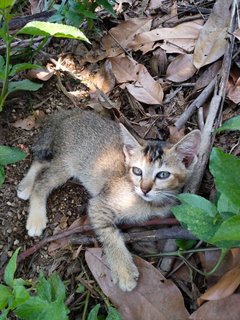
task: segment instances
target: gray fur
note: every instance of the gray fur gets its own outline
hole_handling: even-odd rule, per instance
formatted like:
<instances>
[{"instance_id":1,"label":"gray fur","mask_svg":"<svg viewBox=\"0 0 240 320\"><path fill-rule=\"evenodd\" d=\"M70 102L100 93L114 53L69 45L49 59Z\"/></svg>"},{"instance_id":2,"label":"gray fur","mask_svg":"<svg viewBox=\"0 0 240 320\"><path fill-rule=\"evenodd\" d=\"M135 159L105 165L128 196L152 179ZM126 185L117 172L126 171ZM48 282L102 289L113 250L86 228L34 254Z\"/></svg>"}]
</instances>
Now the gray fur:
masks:
<instances>
[{"instance_id":1,"label":"gray fur","mask_svg":"<svg viewBox=\"0 0 240 320\"><path fill-rule=\"evenodd\" d=\"M182 160L178 160L178 154L174 147L157 151L157 141L155 147L151 144L157 154L162 155L149 162L143 151L147 146L147 141L142 146L135 140L125 128L114 122L90 111L73 110L64 112L51 116L41 132L37 141L33 147L34 161L26 176L18 186L18 196L23 199L30 199L29 216L27 222L27 228L30 236L40 236L47 223L46 208L46 203L49 193L72 177L79 179L91 195L88 211L91 222L99 239L103 246L111 270L114 283L118 283L121 289L125 291L132 291L137 283L138 271L129 252L124 243L116 224L120 222L131 222L148 219L153 216L159 216L163 217L168 215L172 204L176 201L175 194L178 193L191 172L196 161L196 151L191 155L191 140L193 145L200 144L200 133L196 130L183 141L177 144L183 158L182 150L187 141L188 152L191 156L191 166L186 169ZM159 181L155 178L156 174L162 168L172 172L172 177L169 181ZM135 177L131 170L132 166L141 166L142 172L142 177ZM148 194L143 194L142 189L149 190Z\"/></svg>"}]
</instances>

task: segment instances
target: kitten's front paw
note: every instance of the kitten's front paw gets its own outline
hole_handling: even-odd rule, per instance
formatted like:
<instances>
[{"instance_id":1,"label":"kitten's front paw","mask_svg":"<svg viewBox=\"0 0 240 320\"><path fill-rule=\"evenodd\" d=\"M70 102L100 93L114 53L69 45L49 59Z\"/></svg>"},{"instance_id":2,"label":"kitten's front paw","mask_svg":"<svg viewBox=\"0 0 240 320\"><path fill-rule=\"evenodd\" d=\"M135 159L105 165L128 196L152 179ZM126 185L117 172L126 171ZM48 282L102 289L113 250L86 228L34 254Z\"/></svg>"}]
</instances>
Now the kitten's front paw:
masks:
<instances>
[{"instance_id":1,"label":"kitten's front paw","mask_svg":"<svg viewBox=\"0 0 240 320\"><path fill-rule=\"evenodd\" d=\"M28 217L26 228L28 231L28 235L32 237L36 236L40 236L45 228L46 228L47 220L43 215L33 214Z\"/></svg>"},{"instance_id":2,"label":"kitten's front paw","mask_svg":"<svg viewBox=\"0 0 240 320\"><path fill-rule=\"evenodd\" d=\"M136 287L138 278L139 277L139 273L137 268L133 262L131 262L124 264L120 264L115 268L112 269L112 275L113 281L116 285L118 282L119 287L124 291L131 291Z\"/></svg>"},{"instance_id":3,"label":"kitten's front paw","mask_svg":"<svg viewBox=\"0 0 240 320\"><path fill-rule=\"evenodd\" d=\"M17 194L18 198L22 199L23 200L28 200L30 197L32 191L32 187L31 185L26 183L27 182L21 181L23 182L20 182L17 188Z\"/></svg>"}]
</instances>

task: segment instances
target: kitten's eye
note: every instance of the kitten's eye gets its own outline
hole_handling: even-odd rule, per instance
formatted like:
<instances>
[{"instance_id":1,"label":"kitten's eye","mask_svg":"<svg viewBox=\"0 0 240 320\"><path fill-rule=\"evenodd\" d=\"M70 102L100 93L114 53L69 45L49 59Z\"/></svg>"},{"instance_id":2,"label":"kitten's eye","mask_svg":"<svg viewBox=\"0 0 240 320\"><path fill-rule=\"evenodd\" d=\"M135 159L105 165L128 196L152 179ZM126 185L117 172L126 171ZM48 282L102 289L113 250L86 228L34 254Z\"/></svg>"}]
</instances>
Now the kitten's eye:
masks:
<instances>
[{"instance_id":1,"label":"kitten's eye","mask_svg":"<svg viewBox=\"0 0 240 320\"><path fill-rule=\"evenodd\" d=\"M166 171L160 171L156 176L156 178L161 179L166 179L172 174L170 172Z\"/></svg>"},{"instance_id":2,"label":"kitten's eye","mask_svg":"<svg viewBox=\"0 0 240 320\"><path fill-rule=\"evenodd\" d=\"M142 170L140 168L136 167L132 167L132 171L135 175L140 176L142 175Z\"/></svg>"}]
</instances>

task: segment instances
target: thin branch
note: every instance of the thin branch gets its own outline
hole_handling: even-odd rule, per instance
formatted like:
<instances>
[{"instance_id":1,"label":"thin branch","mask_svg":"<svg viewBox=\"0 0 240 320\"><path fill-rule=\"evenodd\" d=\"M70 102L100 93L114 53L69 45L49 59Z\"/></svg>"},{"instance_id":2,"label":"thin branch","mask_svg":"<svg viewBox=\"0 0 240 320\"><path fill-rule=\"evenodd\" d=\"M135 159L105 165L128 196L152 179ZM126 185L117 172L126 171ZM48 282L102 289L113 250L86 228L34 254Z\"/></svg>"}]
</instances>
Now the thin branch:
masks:
<instances>
[{"instance_id":1,"label":"thin branch","mask_svg":"<svg viewBox=\"0 0 240 320\"><path fill-rule=\"evenodd\" d=\"M237 10L238 0L232 0L232 6L231 17L228 30L228 41L226 49L224 56L222 67L220 73L220 80L216 83L214 95L211 101L208 114L204 128L202 132L202 142L200 148L199 157L198 162L195 168L196 173L193 180L192 178L184 188L184 192L188 192L195 193L198 189L201 183L208 161L216 133L215 133L214 129L218 127L220 123L222 111L223 106L225 98L227 83L229 75L231 65L233 49L234 45L234 37L232 33L234 31L237 19Z\"/></svg>"},{"instance_id":2,"label":"thin branch","mask_svg":"<svg viewBox=\"0 0 240 320\"><path fill-rule=\"evenodd\" d=\"M178 119L175 123L176 128L179 130L184 127L184 126L189 119L197 109L201 107L206 101L209 97L213 91L216 83L216 76L204 89L199 95L189 106Z\"/></svg>"}]
</instances>

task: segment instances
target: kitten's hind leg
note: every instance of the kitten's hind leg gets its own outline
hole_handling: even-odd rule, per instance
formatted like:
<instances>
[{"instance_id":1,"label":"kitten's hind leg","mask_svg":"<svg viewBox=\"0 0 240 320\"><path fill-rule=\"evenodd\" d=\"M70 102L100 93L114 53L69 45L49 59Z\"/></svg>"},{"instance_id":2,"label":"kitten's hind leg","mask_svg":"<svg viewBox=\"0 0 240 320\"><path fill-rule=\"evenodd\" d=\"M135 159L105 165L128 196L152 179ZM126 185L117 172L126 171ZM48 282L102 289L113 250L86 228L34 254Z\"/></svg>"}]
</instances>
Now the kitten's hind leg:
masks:
<instances>
[{"instance_id":1,"label":"kitten's hind leg","mask_svg":"<svg viewBox=\"0 0 240 320\"><path fill-rule=\"evenodd\" d=\"M41 173L39 175L36 180L30 199L30 204L29 213L26 226L29 236L40 236L45 228L46 227L47 219L46 204L48 196L52 190L65 183L70 177L66 170L61 166L51 162L51 166L49 167Z\"/></svg>"},{"instance_id":2,"label":"kitten's hind leg","mask_svg":"<svg viewBox=\"0 0 240 320\"><path fill-rule=\"evenodd\" d=\"M20 199L27 200L29 199L32 192L35 181L38 175L42 170L50 165L50 162L46 161L44 161L34 160L25 177L22 179L17 188L17 195Z\"/></svg>"}]
</instances>

